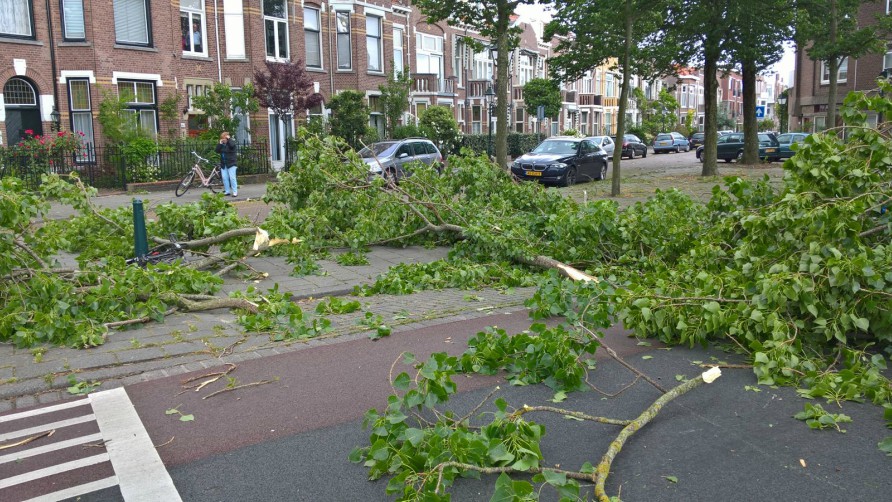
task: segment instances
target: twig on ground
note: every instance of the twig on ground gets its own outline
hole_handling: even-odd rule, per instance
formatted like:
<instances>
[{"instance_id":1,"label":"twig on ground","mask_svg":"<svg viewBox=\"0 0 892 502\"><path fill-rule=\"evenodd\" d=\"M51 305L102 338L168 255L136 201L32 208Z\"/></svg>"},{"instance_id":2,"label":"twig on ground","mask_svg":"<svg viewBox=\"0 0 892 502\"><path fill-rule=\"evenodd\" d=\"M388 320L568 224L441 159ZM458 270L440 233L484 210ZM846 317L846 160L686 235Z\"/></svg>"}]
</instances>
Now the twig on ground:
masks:
<instances>
[{"instance_id":1,"label":"twig on ground","mask_svg":"<svg viewBox=\"0 0 892 502\"><path fill-rule=\"evenodd\" d=\"M182 381L181 385L185 390L192 389L197 392L207 385L216 381L227 375L237 367L234 363L227 363L228 368L224 371L209 373L197 376L191 377ZM209 379L196 385L186 385L188 384L205 378Z\"/></svg>"},{"instance_id":2,"label":"twig on ground","mask_svg":"<svg viewBox=\"0 0 892 502\"><path fill-rule=\"evenodd\" d=\"M608 355L625 367L649 383L664 394L669 392L657 382L625 361L611 348L604 342L602 338L598 338L600 345L604 348ZM582 328L592 336L597 338L594 332L593 332L588 328L582 325Z\"/></svg>"},{"instance_id":3,"label":"twig on ground","mask_svg":"<svg viewBox=\"0 0 892 502\"><path fill-rule=\"evenodd\" d=\"M262 381L253 382L245 384L225 388L212 393L205 396L201 399L207 399L214 396L227 392L245 388L257 386L266 384L274 382L276 380L260 380Z\"/></svg>"},{"instance_id":4,"label":"twig on ground","mask_svg":"<svg viewBox=\"0 0 892 502\"><path fill-rule=\"evenodd\" d=\"M120 321L118 321L105 323L102 325L108 329L116 328L121 326L146 323L152 321L153 317L149 316L145 316L145 317ZM164 317L168 316L176 312L178 309L177 307L173 307L164 312Z\"/></svg>"},{"instance_id":5,"label":"twig on ground","mask_svg":"<svg viewBox=\"0 0 892 502\"><path fill-rule=\"evenodd\" d=\"M0 450L3 450L13 448L24 445L41 438L46 437L50 437L55 433L55 429L36 435L29 437L23 440L13 443L2 445L0 445Z\"/></svg>"},{"instance_id":6,"label":"twig on ground","mask_svg":"<svg viewBox=\"0 0 892 502\"><path fill-rule=\"evenodd\" d=\"M157 449L168 445L174 441L175 437L176 436L172 436L169 440L164 443L154 446Z\"/></svg>"}]
</instances>

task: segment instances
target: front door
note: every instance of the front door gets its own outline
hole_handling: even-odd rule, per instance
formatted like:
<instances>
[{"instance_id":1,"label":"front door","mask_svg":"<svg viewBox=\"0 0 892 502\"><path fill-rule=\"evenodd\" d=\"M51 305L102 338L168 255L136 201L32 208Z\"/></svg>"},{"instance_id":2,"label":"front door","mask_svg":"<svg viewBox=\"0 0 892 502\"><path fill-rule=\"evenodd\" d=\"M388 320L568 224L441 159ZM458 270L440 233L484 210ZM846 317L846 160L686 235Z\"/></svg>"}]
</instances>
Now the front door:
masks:
<instances>
[{"instance_id":1,"label":"front door","mask_svg":"<svg viewBox=\"0 0 892 502\"><path fill-rule=\"evenodd\" d=\"M29 81L14 76L5 84L3 89L6 131L6 145L15 145L27 136L25 131L31 131L31 135L43 135L41 118L36 91Z\"/></svg>"}]
</instances>

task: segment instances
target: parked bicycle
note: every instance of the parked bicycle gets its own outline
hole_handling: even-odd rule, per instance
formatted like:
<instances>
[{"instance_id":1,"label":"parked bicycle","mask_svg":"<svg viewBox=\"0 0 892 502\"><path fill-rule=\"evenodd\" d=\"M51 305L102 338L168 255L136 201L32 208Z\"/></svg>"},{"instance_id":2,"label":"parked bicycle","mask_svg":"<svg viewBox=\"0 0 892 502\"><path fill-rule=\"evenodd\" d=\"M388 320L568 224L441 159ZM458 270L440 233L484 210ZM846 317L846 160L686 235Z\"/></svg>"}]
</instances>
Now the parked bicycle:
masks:
<instances>
[{"instance_id":1,"label":"parked bicycle","mask_svg":"<svg viewBox=\"0 0 892 502\"><path fill-rule=\"evenodd\" d=\"M204 172L201 166L204 164L208 166L212 165L211 161L198 155L195 151L191 151L196 160L191 169L177 186L174 193L178 197L183 195L193 186L205 187L211 190L212 194L222 190L224 186L218 164L214 164L208 176L205 176Z\"/></svg>"},{"instance_id":2,"label":"parked bicycle","mask_svg":"<svg viewBox=\"0 0 892 502\"><path fill-rule=\"evenodd\" d=\"M144 268L147 264L172 263L177 260L182 260L185 255L185 250L178 241L175 234L170 234L170 242L162 244L151 249L143 256L139 256L126 260L127 265L136 264Z\"/></svg>"}]
</instances>

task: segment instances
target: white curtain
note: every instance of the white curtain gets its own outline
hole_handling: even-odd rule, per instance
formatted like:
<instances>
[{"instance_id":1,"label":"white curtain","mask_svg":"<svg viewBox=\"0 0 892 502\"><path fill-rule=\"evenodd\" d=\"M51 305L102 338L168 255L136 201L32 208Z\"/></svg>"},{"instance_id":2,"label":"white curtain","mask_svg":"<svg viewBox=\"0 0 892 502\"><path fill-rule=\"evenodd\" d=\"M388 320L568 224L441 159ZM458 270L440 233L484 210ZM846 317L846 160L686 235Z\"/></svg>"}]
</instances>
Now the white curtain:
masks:
<instances>
[{"instance_id":1,"label":"white curtain","mask_svg":"<svg viewBox=\"0 0 892 502\"><path fill-rule=\"evenodd\" d=\"M9 35L28 36L32 36L30 13L28 0L0 0L0 33Z\"/></svg>"},{"instance_id":2,"label":"white curtain","mask_svg":"<svg viewBox=\"0 0 892 502\"><path fill-rule=\"evenodd\" d=\"M120 43L139 44L148 44L147 13L145 0L114 0L114 14L116 37L116 41Z\"/></svg>"}]
</instances>

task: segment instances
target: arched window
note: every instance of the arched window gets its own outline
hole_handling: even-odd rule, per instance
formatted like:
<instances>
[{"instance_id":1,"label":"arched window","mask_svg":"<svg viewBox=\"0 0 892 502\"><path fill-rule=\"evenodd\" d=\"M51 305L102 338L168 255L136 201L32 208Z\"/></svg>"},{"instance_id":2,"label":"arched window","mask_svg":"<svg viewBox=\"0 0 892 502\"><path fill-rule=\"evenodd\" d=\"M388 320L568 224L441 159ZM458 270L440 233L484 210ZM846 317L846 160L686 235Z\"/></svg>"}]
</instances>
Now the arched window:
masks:
<instances>
[{"instance_id":1,"label":"arched window","mask_svg":"<svg viewBox=\"0 0 892 502\"><path fill-rule=\"evenodd\" d=\"M37 106L37 95L32 85L26 80L19 78L12 78L4 85L3 94L5 105Z\"/></svg>"}]
</instances>

